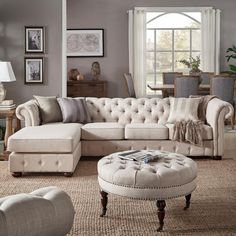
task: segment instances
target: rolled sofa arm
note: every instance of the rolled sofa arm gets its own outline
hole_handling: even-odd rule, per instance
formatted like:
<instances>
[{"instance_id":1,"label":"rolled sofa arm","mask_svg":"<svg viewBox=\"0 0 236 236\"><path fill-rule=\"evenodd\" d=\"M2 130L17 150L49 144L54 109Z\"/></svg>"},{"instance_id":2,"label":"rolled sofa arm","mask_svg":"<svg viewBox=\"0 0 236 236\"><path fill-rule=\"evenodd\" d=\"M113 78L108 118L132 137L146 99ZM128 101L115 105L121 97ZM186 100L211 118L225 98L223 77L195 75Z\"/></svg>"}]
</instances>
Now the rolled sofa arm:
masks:
<instances>
[{"instance_id":1,"label":"rolled sofa arm","mask_svg":"<svg viewBox=\"0 0 236 236\"><path fill-rule=\"evenodd\" d=\"M225 119L228 119L233 116L234 112L234 110L233 106L229 103L221 100L217 98L213 98L215 99L210 100L207 106L206 114L206 118L207 122L212 128L213 132L213 136L214 154L215 157L224 155L223 154L224 148L224 123Z\"/></svg>"},{"instance_id":2,"label":"rolled sofa arm","mask_svg":"<svg viewBox=\"0 0 236 236\"><path fill-rule=\"evenodd\" d=\"M19 105L16 110L16 115L18 119L25 121L25 126L36 126L40 125L40 117L39 108L35 100L31 100L29 101Z\"/></svg>"}]
</instances>

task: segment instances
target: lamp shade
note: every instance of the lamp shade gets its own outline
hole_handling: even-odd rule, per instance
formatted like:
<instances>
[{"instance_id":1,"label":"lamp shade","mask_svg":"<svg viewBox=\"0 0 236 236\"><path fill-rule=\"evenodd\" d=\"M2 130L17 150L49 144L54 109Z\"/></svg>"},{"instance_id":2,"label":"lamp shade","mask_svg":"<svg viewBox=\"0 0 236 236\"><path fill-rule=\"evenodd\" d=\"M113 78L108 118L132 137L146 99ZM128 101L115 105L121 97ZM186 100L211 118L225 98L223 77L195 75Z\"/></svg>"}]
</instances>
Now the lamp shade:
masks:
<instances>
[{"instance_id":1,"label":"lamp shade","mask_svg":"<svg viewBox=\"0 0 236 236\"><path fill-rule=\"evenodd\" d=\"M4 62L0 61L0 82L9 82L16 81L16 80L12 67L10 62Z\"/></svg>"}]
</instances>

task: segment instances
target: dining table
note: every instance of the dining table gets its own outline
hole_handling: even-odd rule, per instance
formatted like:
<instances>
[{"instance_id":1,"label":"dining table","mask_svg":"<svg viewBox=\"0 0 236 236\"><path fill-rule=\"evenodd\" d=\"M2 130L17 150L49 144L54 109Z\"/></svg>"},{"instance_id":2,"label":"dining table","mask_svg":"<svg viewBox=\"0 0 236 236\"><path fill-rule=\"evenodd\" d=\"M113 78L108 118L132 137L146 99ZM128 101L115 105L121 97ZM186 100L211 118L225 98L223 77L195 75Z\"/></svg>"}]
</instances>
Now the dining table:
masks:
<instances>
[{"instance_id":1,"label":"dining table","mask_svg":"<svg viewBox=\"0 0 236 236\"><path fill-rule=\"evenodd\" d=\"M168 91L173 91L174 94L174 84L148 84L147 87L154 91L162 91L163 97L168 97ZM209 92L210 95L210 84L199 84L199 91Z\"/></svg>"}]
</instances>

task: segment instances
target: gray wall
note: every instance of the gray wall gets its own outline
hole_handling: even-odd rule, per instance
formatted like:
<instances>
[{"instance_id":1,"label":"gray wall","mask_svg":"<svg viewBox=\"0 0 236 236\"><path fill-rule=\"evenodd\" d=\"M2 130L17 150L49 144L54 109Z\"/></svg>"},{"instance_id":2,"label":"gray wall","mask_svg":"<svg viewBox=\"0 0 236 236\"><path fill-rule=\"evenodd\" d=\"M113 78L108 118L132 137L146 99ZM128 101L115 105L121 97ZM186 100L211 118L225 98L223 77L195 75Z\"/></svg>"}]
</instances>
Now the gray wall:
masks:
<instances>
[{"instance_id":1,"label":"gray wall","mask_svg":"<svg viewBox=\"0 0 236 236\"><path fill-rule=\"evenodd\" d=\"M4 85L7 89L7 99L13 99L18 103L19 103L29 100L34 94L43 95L61 95L62 88L61 61L62 22L62 7L61 0L0 0L0 60L8 60L12 62L13 69L15 73L17 81L10 83L5 83ZM46 26L46 40L45 67L44 85L24 85L24 58L25 54L24 43L25 38L24 33L24 26ZM34 56L42 56L42 54L38 55L34 54ZM33 54L28 55L33 57Z\"/></svg>"},{"instance_id":2,"label":"gray wall","mask_svg":"<svg viewBox=\"0 0 236 236\"><path fill-rule=\"evenodd\" d=\"M101 66L103 78L109 81L109 97L122 97L126 96L125 87L123 79L123 73L128 71L128 25L127 10L137 6L156 7L179 7L183 6L187 7L202 6L212 6L222 10L221 19L221 71L229 69L228 68L225 58L225 50L234 43L236 43L236 16L235 12L236 6L236 0L170 0L67 0L67 24L68 28L105 28L105 58L68 58L68 70L74 67L78 68L84 74L89 72L93 61L98 60Z\"/></svg>"}]
</instances>

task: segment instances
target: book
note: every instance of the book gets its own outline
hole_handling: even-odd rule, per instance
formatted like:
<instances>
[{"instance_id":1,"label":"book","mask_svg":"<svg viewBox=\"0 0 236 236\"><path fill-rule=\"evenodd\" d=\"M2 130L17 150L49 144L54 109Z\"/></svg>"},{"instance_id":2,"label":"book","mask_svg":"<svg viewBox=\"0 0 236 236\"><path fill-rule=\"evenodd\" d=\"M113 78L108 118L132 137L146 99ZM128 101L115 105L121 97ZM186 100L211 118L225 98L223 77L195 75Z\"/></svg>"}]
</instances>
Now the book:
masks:
<instances>
[{"instance_id":1,"label":"book","mask_svg":"<svg viewBox=\"0 0 236 236\"><path fill-rule=\"evenodd\" d=\"M13 105L0 105L0 110L10 110L16 108L16 104L11 104Z\"/></svg>"},{"instance_id":2,"label":"book","mask_svg":"<svg viewBox=\"0 0 236 236\"><path fill-rule=\"evenodd\" d=\"M4 100L0 102L0 106L4 105L4 106L8 105L6 106L10 105L13 105L14 104L13 100Z\"/></svg>"},{"instance_id":3,"label":"book","mask_svg":"<svg viewBox=\"0 0 236 236\"><path fill-rule=\"evenodd\" d=\"M129 151L121 153L118 156L122 159L126 160L137 161L147 163L158 158L158 154L154 154L156 153L152 151L140 150L136 150L132 151Z\"/></svg>"}]
</instances>

